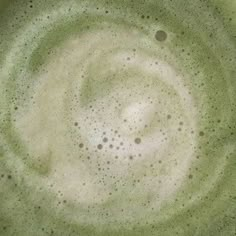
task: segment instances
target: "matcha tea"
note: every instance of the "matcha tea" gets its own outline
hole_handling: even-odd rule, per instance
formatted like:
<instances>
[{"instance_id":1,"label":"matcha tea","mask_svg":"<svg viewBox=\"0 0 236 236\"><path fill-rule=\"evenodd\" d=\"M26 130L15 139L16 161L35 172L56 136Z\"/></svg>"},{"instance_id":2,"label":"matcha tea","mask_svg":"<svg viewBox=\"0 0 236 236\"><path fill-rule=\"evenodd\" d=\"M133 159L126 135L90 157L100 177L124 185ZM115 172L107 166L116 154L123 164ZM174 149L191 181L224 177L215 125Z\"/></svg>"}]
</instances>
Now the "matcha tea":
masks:
<instances>
[{"instance_id":1,"label":"matcha tea","mask_svg":"<svg viewBox=\"0 0 236 236\"><path fill-rule=\"evenodd\" d=\"M236 236L236 1L232 0L96 0L11 0L0 0L0 236L168 236Z\"/></svg>"}]
</instances>

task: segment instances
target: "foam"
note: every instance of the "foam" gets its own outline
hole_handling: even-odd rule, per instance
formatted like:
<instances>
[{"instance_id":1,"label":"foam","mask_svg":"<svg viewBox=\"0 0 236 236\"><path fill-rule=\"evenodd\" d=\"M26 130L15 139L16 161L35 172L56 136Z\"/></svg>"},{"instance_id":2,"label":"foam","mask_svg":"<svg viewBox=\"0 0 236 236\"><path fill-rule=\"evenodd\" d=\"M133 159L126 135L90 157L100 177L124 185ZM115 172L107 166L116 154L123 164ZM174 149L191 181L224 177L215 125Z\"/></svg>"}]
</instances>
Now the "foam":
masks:
<instances>
[{"instance_id":1,"label":"foam","mask_svg":"<svg viewBox=\"0 0 236 236\"><path fill-rule=\"evenodd\" d=\"M225 218L217 213L222 209L232 214L236 205L229 201L236 194L230 183L235 173L233 159L235 151L235 84L233 80L235 60L235 45L230 23L220 20L219 14L212 16L215 10L210 0L208 6L198 0L186 7L183 0L177 3L165 2L127 3L126 11L120 11L125 7L119 2L97 2L96 7L88 1L55 2L53 6L39 1L25 19L20 22L5 16L6 26L1 25L3 36L2 43L8 47L0 46L2 52L0 77L1 107L0 151L2 158L1 171L12 177L7 179L15 184L15 189L10 184L5 190L2 211L12 221L16 212L20 217L9 227L0 229L7 235L16 231L26 235L37 231L39 235L44 235L37 223L42 215L46 222L45 231L53 228L57 235L67 234L96 235L174 235L213 234L212 217L217 218L220 226ZM16 29L5 33L10 23L20 26ZM227 228L220 227L216 233L231 234ZM40 205L40 210L29 213L32 205ZM23 5L17 11L17 19L27 6ZM210 225L208 232L203 226L206 221ZM218 29L212 37L213 28ZM35 217L29 221L30 213ZM11 6L13 12L17 4ZM25 226L20 225L24 219Z\"/></svg>"}]
</instances>

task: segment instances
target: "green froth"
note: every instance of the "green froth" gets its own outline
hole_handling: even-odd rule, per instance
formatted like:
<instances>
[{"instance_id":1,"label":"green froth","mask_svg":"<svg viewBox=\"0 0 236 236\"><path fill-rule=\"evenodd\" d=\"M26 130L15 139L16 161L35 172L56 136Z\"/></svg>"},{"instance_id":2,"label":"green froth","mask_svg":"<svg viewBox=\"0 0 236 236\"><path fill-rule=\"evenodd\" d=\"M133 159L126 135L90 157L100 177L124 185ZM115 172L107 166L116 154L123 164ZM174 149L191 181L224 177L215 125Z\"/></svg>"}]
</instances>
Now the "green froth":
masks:
<instances>
[{"instance_id":1,"label":"green froth","mask_svg":"<svg viewBox=\"0 0 236 236\"><path fill-rule=\"evenodd\" d=\"M190 5L183 1L144 1L115 1L109 2L99 1L95 4L88 1L45 1L30 2L16 1L11 5L1 0L0 15L1 42L0 71L0 125L0 166L1 176L0 234L5 235L162 235L235 235L235 164L236 117L235 88L235 7L233 2L211 1L192 1ZM167 33L167 40L160 42L155 37L156 32L161 30ZM139 145L134 141L138 138L142 139Z\"/></svg>"}]
</instances>

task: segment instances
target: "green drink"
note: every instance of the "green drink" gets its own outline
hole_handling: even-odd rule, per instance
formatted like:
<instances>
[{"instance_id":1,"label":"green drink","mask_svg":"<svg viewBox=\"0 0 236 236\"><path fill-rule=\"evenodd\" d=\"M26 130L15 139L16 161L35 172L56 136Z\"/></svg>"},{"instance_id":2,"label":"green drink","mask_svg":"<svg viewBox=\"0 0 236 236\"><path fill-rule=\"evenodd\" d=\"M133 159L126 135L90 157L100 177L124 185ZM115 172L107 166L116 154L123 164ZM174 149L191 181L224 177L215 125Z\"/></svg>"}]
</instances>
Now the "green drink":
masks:
<instances>
[{"instance_id":1,"label":"green drink","mask_svg":"<svg viewBox=\"0 0 236 236\"><path fill-rule=\"evenodd\" d=\"M0 0L0 235L39 236L49 235L78 236L193 236L230 236L236 235L236 121L236 5L234 1L199 1L168 0L164 1L80 1L72 0L6 1Z\"/></svg>"}]
</instances>

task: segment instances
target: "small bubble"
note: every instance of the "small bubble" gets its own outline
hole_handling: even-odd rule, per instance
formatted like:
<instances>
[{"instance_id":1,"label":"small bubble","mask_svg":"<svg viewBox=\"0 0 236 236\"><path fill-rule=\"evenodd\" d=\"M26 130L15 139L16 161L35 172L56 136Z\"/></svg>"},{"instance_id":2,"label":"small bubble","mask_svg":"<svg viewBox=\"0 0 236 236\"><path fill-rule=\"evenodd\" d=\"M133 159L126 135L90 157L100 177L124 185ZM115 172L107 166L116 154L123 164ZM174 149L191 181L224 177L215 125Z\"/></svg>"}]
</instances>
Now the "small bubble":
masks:
<instances>
[{"instance_id":1,"label":"small bubble","mask_svg":"<svg viewBox=\"0 0 236 236\"><path fill-rule=\"evenodd\" d=\"M97 148L100 150L104 147L103 146L102 144L98 144Z\"/></svg>"},{"instance_id":2,"label":"small bubble","mask_svg":"<svg viewBox=\"0 0 236 236\"><path fill-rule=\"evenodd\" d=\"M81 142L79 145L80 148L83 148L84 146L83 142L82 144Z\"/></svg>"},{"instance_id":3,"label":"small bubble","mask_svg":"<svg viewBox=\"0 0 236 236\"><path fill-rule=\"evenodd\" d=\"M141 142L141 138L135 138L134 142L137 144L140 144Z\"/></svg>"},{"instance_id":4,"label":"small bubble","mask_svg":"<svg viewBox=\"0 0 236 236\"><path fill-rule=\"evenodd\" d=\"M171 119L171 115L167 115L167 119Z\"/></svg>"},{"instance_id":5,"label":"small bubble","mask_svg":"<svg viewBox=\"0 0 236 236\"><path fill-rule=\"evenodd\" d=\"M103 138L103 142L105 143L108 142L108 138L104 137L106 138Z\"/></svg>"},{"instance_id":6,"label":"small bubble","mask_svg":"<svg viewBox=\"0 0 236 236\"><path fill-rule=\"evenodd\" d=\"M161 30L158 30L155 35L156 40L157 40L161 42L165 41L167 39L167 35L165 31Z\"/></svg>"},{"instance_id":7,"label":"small bubble","mask_svg":"<svg viewBox=\"0 0 236 236\"><path fill-rule=\"evenodd\" d=\"M194 178L193 177L193 175L191 174L187 177L190 179Z\"/></svg>"},{"instance_id":8,"label":"small bubble","mask_svg":"<svg viewBox=\"0 0 236 236\"><path fill-rule=\"evenodd\" d=\"M78 126L78 122L76 122L75 121L74 126Z\"/></svg>"},{"instance_id":9,"label":"small bubble","mask_svg":"<svg viewBox=\"0 0 236 236\"><path fill-rule=\"evenodd\" d=\"M204 132L202 131L200 131L199 134L200 136L204 136Z\"/></svg>"}]
</instances>

